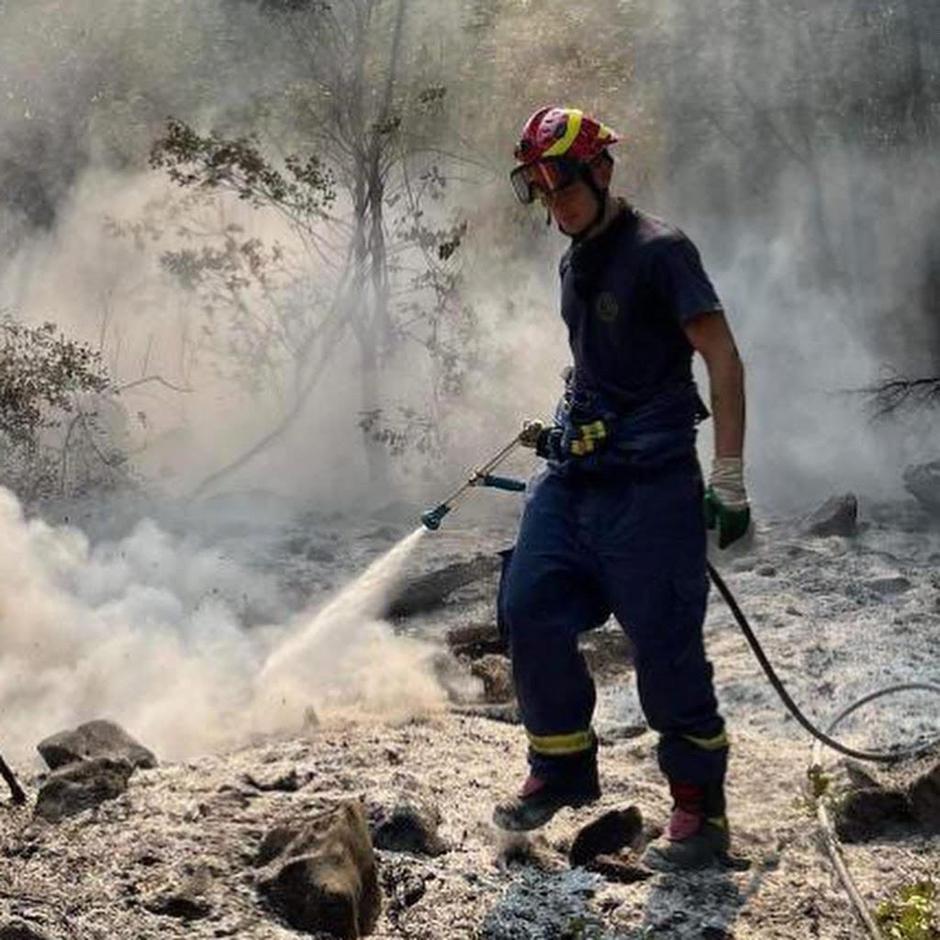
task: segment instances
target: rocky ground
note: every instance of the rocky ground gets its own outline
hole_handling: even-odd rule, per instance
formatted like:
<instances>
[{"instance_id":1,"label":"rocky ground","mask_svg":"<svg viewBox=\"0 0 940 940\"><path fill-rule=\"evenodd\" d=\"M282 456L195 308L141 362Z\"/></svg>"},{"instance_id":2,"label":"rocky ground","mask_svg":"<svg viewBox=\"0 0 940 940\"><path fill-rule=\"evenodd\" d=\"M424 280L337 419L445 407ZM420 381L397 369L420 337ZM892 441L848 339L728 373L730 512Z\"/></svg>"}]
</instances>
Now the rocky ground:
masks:
<instances>
[{"instance_id":1,"label":"rocky ground","mask_svg":"<svg viewBox=\"0 0 940 940\"><path fill-rule=\"evenodd\" d=\"M524 772L524 737L507 696L506 669L492 625L498 550L509 543L514 519L484 520L467 513L421 541L387 610L392 630L435 644L435 674L447 693L445 706L390 725L379 716L311 721L301 735L258 738L235 750L150 766L135 757L107 800L51 822L36 813L36 794L53 779L25 760L13 761L30 798L23 808L8 803L0 814L0 939L226 937L283 938L307 935L292 928L264 885L277 865L278 827L295 827L350 800L361 801L373 844L381 910L372 935L378 938L715 938L853 938L866 936L819 843L807 778L811 741L782 707L721 600L713 593L706 628L718 693L733 737L729 800L739 866L687 875L650 875L635 865L636 851L666 819L668 798L636 700L626 643L613 622L584 639L598 681L603 799L594 807L564 812L535 836L508 838L488 821L494 801L516 788ZM892 683L940 681L940 526L912 501L861 506L859 527L852 535L809 535L805 520L763 521L750 545L716 559L791 693L814 721L824 724L861 695ZM905 887L940 876L940 753L893 769L847 767L830 752L818 784L843 834L845 861L871 908L897 898ZM280 578L285 597L328 593L410 529L408 513L396 512L358 527L317 517L269 531L262 562ZM863 708L838 733L856 747L879 748L926 738L940 731L940 698L908 691ZM645 822L642 832L609 830L602 860L584 858L582 828L609 813L636 806Z\"/></svg>"}]
</instances>

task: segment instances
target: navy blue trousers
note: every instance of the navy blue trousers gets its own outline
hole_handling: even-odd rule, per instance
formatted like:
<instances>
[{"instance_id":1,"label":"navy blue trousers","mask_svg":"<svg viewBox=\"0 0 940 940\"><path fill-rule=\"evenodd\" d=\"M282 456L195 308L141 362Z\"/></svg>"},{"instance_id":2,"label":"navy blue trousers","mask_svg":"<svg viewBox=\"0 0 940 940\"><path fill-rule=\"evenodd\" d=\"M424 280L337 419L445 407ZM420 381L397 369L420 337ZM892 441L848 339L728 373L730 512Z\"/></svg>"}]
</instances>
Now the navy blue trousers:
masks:
<instances>
[{"instance_id":1,"label":"navy blue trousers","mask_svg":"<svg viewBox=\"0 0 940 940\"><path fill-rule=\"evenodd\" d=\"M530 486L517 543L504 571L499 600L501 622L508 633L516 689L521 713L530 740L529 759L533 772L545 777L563 772L589 739L595 699L595 686L578 647L578 634L604 623L612 612L626 632L634 649L638 694L649 726L659 733L659 765L670 781L708 786L722 783L727 761L727 746L712 683L712 668L705 655L703 629L708 590L702 478L697 460L692 455L658 470L620 471L615 475L566 475L548 470Z\"/></svg>"}]
</instances>

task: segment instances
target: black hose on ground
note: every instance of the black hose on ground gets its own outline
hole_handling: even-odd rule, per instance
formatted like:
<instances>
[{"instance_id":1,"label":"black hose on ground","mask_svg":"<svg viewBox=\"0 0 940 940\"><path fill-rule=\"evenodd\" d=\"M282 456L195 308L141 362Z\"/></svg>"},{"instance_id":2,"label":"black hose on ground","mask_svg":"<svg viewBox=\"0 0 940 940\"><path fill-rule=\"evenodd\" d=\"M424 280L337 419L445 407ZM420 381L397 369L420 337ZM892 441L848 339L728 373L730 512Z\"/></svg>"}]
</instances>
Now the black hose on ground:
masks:
<instances>
[{"instance_id":1,"label":"black hose on ground","mask_svg":"<svg viewBox=\"0 0 940 940\"><path fill-rule=\"evenodd\" d=\"M864 751L848 747L832 737L839 724L861 707L879 698L905 691L925 691L940 695L940 685L924 682L901 683L880 689L868 694L851 704L838 714L824 732L807 719L786 690L766 656L746 618L726 584L713 566L708 562L708 572L716 587L731 611L772 686L793 716L815 739L809 776L822 771L821 744L845 755L867 761L889 763L924 753L940 743L940 735L919 744L887 752ZM885 936L861 894L841 856L839 844L824 799L816 797L816 816L823 844L857 915L871 940L884 940Z\"/></svg>"},{"instance_id":2,"label":"black hose on ground","mask_svg":"<svg viewBox=\"0 0 940 940\"><path fill-rule=\"evenodd\" d=\"M915 745L886 752L868 751L848 747L814 725L803 713L790 696L763 650L747 619L730 590L710 561L707 565L710 577L733 615L772 686L798 723L821 743L847 756L866 761L890 763L921 754L940 744L940 735ZM876 691L855 702L839 715L833 723L832 728L858 708L877 698L900 691L919 690L940 694L940 685L926 683L907 683Z\"/></svg>"}]
</instances>

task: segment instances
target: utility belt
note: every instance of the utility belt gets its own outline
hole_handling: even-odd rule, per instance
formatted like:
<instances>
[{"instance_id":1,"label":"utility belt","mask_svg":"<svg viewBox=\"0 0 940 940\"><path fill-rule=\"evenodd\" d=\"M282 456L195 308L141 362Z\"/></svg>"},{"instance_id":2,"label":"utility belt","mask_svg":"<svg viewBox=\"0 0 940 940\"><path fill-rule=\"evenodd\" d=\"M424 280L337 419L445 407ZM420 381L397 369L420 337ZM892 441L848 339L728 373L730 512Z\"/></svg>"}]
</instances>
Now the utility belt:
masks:
<instances>
[{"instance_id":1,"label":"utility belt","mask_svg":"<svg viewBox=\"0 0 940 940\"><path fill-rule=\"evenodd\" d=\"M565 371L565 391L556 408L553 425L543 433L536 451L555 466L577 466L586 470L616 465L653 466L674 458L694 453L696 424L709 414L693 385L671 389L636 407L613 403L608 397L596 391L576 388L572 372Z\"/></svg>"}]
</instances>

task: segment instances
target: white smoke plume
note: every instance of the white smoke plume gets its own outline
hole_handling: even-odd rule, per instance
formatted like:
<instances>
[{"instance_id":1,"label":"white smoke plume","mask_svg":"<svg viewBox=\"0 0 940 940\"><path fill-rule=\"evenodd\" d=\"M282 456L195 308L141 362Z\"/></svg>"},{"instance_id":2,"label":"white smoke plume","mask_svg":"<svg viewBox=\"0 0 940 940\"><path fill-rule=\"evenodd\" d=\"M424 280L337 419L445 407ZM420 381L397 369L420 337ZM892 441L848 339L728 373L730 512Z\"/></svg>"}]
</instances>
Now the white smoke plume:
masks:
<instances>
[{"instance_id":1,"label":"white smoke plume","mask_svg":"<svg viewBox=\"0 0 940 940\"><path fill-rule=\"evenodd\" d=\"M166 759L237 745L259 733L298 732L311 709L323 720L345 713L398 721L439 707L444 697L430 670L428 645L396 637L378 615L402 563L420 536L416 533L354 581L319 612L310 610L286 624L246 630L239 621L237 602L249 591L269 600L273 585L194 539L174 538L146 519L122 540L93 545L77 530L25 519L13 495L0 489L0 629L4 638L4 655L0 663L0 712L3 716L2 747L6 754L20 760L46 735L100 716L116 720Z\"/></svg>"}]
</instances>

